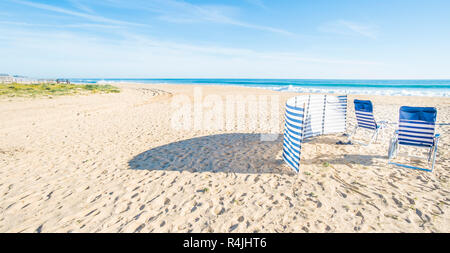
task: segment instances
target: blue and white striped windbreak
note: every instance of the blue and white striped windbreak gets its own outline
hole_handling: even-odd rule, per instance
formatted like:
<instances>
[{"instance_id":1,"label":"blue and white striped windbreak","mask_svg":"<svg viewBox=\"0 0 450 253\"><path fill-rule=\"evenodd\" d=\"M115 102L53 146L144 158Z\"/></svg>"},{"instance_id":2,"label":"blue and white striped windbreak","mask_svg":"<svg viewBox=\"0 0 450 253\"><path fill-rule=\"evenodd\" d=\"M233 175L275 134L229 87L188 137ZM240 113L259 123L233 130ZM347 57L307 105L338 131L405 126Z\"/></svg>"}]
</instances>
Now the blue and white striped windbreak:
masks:
<instances>
[{"instance_id":1,"label":"blue and white striped windbreak","mask_svg":"<svg viewBox=\"0 0 450 253\"><path fill-rule=\"evenodd\" d=\"M298 173L301 157L301 147L303 139L319 135L342 132L345 132L346 126L347 96L310 95L293 97L286 102L285 125L283 148L283 158L288 165Z\"/></svg>"},{"instance_id":2,"label":"blue and white striped windbreak","mask_svg":"<svg viewBox=\"0 0 450 253\"><path fill-rule=\"evenodd\" d=\"M399 144L405 145L425 147L429 147L433 146L434 142L435 125L437 113L436 109L432 107L414 107L402 106L400 109L400 114L399 129L398 134Z\"/></svg>"},{"instance_id":3,"label":"blue and white striped windbreak","mask_svg":"<svg viewBox=\"0 0 450 253\"><path fill-rule=\"evenodd\" d=\"M347 107L347 95L341 96L333 96L325 95L326 99L326 102L324 106L324 113L323 134L341 133L346 131Z\"/></svg>"},{"instance_id":4,"label":"blue and white striped windbreak","mask_svg":"<svg viewBox=\"0 0 450 253\"><path fill-rule=\"evenodd\" d=\"M358 127L360 127L375 130L377 129L377 125L373 114L373 106L370 100L359 100L355 99L354 102L355 107L355 111Z\"/></svg>"},{"instance_id":5,"label":"blue and white striped windbreak","mask_svg":"<svg viewBox=\"0 0 450 253\"><path fill-rule=\"evenodd\" d=\"M299 170L301 149L301 145L303 133L304 107L304 105L299 106L297 103L298 99L294 98L288 100L286 104L285 121L285 126L283 146L283 158L288 165L293 169L298 172Z\"/></svg>"}]
</instances>

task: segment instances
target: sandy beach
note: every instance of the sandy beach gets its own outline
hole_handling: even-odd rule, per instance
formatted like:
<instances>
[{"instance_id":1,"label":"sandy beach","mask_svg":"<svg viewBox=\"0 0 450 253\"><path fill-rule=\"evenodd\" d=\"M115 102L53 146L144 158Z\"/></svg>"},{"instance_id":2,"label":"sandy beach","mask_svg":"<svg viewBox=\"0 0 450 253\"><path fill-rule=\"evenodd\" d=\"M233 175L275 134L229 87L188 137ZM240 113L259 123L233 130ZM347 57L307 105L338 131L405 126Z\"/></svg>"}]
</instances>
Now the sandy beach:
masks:
<instances>
[{"instance_id":1,"label":"sandy beach","mask_svg":"<svg viewBox=\"0 0 450 253\"><path fill-rule=\"evenodd\" d=\"M175 110L172 105L173 98L180 95L194 96L194 86L185 85L118 84L122 93L67 96L48 98L0 98L0 232L446 232L450 232L450 126L438 126L437 130L441 135L435 170L431 173L387 165L388 142L396 125L390 125L382 130L377 142L368 147L357 145L336 145L337 140L346 140L342 134L320 136L302 145L302 159L300 173L296 174L282 160L282 135L276 141L262 141L259 134L268 132L259 126L255 129L173 129L170 122ZM353 130L355 119L352 101L356 98L373 100L377 120L398 121L398 108L403 105L437 107L437 122L450 122L450 97L365 96L349 95L348 130ZM215 95L222 97L235 94L261 96L278 95L279 123L282 127L285 100L299 93L278 92L254 88L215 86L202 86L202 96Z\"/></svg>"}]
</instances>

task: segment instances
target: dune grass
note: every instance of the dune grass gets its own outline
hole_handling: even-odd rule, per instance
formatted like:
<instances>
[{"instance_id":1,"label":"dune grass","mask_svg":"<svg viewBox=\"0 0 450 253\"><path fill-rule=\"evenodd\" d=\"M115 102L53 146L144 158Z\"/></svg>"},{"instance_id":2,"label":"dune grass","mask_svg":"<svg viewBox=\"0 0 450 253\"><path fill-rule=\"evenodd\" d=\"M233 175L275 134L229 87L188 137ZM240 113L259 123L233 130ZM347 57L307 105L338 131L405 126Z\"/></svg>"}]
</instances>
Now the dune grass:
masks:
<instances>
[{"instance_id":1,"label":"dune grass","mask_svg":"<svg viewBox=\"0 0 450 253\"><path fill-rule=\"evenodd\" d=\"M84 84L47 83L33 84L23 84L19 83L3 84L0 83L0 96L15 97L27 97L50 96L72 95L79 94L102 93L119 93L120 89L114 86L110 85Z\"/></svg>"}]
</instances>

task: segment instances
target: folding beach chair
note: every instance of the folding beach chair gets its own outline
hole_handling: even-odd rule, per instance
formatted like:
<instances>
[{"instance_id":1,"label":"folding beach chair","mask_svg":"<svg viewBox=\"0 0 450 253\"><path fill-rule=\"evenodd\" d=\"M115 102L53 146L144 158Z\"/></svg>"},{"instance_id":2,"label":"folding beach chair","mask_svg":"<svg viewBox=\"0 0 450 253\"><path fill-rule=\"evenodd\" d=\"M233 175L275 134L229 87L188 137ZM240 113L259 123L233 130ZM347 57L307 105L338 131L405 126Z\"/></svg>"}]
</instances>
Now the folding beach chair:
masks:
<instances>
[{"instance_id":1,"label":"folding beach chair","mask_svg":"<svg viewBox=\"0 0 450 253\"><path fill-rule=\"evenodd\" d=\"M399 128L395 132L393 137L390 143L388 152L389 164L400 166L413 169L417 169L431 172L434 168L438 142L440 135L435 133L435 127L437 111L434 107L415 107L401 106L399 114ZM429 166L431 161L431 169L418 167L391 162L391 159L397 156L400 145L424 148L428 149L428 164Z\"/></svg>"},{"instance_id":2,"label":"folding beach chair","mask_svg":"<svg viewBox=\"0 0 450 253\"><path fill-rule=\"evenodd\" d=\"M385 122L381 121L378 124L375 120L373 113L373 106L370 100L354 100L355 111L357 122L357 124L353 132L349 135L348 140L351 144L351 138L355 135L358 128L362 128L374 131L369 143L364 143L356 142L359 144L367 146L371 144L374 140L376 141L378 136L379 130L384 126Z\"/></svg>"}]
</instances>

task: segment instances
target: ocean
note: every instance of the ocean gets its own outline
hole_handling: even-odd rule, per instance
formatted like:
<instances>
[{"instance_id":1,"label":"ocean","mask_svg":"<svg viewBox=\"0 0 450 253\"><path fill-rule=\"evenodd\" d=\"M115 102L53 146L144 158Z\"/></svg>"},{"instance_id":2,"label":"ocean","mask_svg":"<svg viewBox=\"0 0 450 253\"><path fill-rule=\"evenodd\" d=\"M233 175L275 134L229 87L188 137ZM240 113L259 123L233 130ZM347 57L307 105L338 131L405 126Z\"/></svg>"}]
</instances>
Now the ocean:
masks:
<instances>
[{"instance_id":1,"label":"ocean","mask_svg":"<svg viewBox=\"0 0 450 253\"><path fill-rule=\"evenodd\" d=\"M359 94L403 96L427 96L450 97L450 80L354 80L332 79L120 79L108 78L106 79L69 79L74 83L89 83L108 84L128 82L144 83L153 84L157 83L168 84L213 85L241 86L263 88L278 91L297 92L320 93L355 94Z\"/></svg>"}]
</instances>

